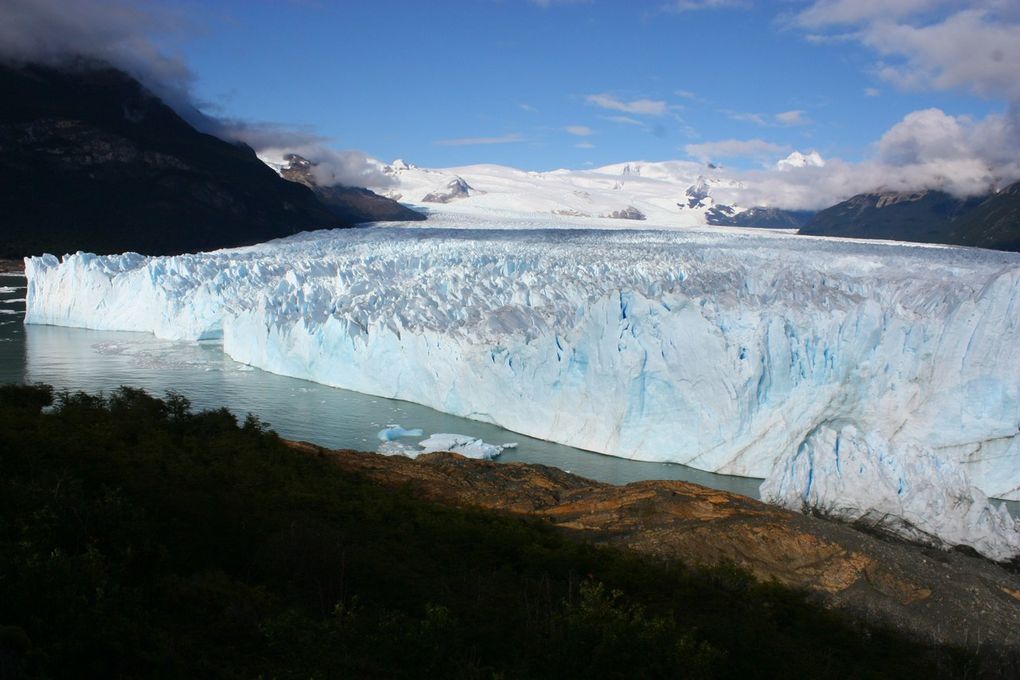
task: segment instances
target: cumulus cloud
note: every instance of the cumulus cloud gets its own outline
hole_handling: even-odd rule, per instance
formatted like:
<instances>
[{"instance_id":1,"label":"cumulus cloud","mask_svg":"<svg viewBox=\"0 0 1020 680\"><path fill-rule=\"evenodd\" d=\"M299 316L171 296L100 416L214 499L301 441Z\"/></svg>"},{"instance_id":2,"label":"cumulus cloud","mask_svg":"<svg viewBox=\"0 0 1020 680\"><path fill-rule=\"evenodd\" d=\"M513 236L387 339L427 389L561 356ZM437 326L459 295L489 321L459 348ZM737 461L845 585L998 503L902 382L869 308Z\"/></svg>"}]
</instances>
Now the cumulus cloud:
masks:
<instances>
[{"instance_id":1,"label":"cumulus cloud","mask_svg":"<svg viewBox=\"0 0 1020 680\"><path fill-rule=\"evenodd\" d=\"M792 18L793 24L804 29L830 31L829 36L835 35L858 41L875 51L882 60L874 67L880 78L900 87L915 89L963 90L1020 103L1020 5L1000 0L976 0L966 3L943 0L818 0Z\"/></svg>"},{"instance_id":2,"label":"cumulus cloud","mask_svg":"<svg viewBox=\"0 0 1020 680\"><path fill-rule=\"evenodd\" d=\"M636 115L661 116L666 114L669 108L666 102L661 100L641 99L625 101L607 93L589 95L584 98L586 102L604 109L613 110Z\"/></svg>"},{"instance_id":3,"label":"cumulus cloud","mask_svg":"<svg viewBox=\"0 0 1020 680\"><path fill-rule=\"evenodd\" d=\"M774 168L727 174L738 182L732 186L712 190L717 200L745 205L764 205L792 209L821 209L857 194L879 190L906 191L937 189L962 197L982 195L1020 179L1020 157L1015 152L1020 141L1020 132L1010 115L992 115L976 121L964 116L952 116L937 108L911 112L886 132L873 146L872 156L862 162L850 163L837 158L824 159L816 152L805 153L795 152L778 162ZM690 153L700 160L722 154Z\"/></svg>"},{"instance_id":4,"label":"cumulus cloud","mask_svg":"<svg viewBox=\"0 0 1020 680\"><path fill-rule=\"evenodd\" d=\"M719 159L748 158L761 161L791 150L788 146L777 144L760 139L742 140L732 139L685 145L684 150L691 157L703 162L708 162Z\"/></svg>"},{"instance_id":5,"label":"cumulus cloud","mask_svg":"<svg viewBox=\"0 0 1020 680\"><path fill-rule=\"evenodd\" d=\"M340 185L358 187L386 188L395 184L395 180L382 171L383 164L359 151L349 150L337 150L315 143L303 145L287 144L283 146L266 146L259 149L257 153L261 160L271 166L278 168L286 164L286 157L290 154L297 154L313 163L312 174L317 184L324 186Z\"/></svg>"},{"instance_id":6,"label":"cumulus cloud","mask_svg":"<svg viewBox=\"0 0 1020 680\"><path fill-rule=\"evenodd\" d=\"M1020 5L1013 0L897 0L816 0L787 19L792 26L815 33L807 37L815 41L856 42L872 50L876 57L874 72L880 79L903 89L964 91L1007 102L1007 110L978 120L932 108L911 112L875 141L869 159L855 164L832 159L823 167L786 167L782 173L763 172L745 177L748 197L778 202L781 207L820 207L852 195L877 189L899 190L940 189L959 196L979 195L1020 179L1020 39ZM882 93L876 87L865 88L864 96L875 97Z\"/></svg>"}]
</instances>

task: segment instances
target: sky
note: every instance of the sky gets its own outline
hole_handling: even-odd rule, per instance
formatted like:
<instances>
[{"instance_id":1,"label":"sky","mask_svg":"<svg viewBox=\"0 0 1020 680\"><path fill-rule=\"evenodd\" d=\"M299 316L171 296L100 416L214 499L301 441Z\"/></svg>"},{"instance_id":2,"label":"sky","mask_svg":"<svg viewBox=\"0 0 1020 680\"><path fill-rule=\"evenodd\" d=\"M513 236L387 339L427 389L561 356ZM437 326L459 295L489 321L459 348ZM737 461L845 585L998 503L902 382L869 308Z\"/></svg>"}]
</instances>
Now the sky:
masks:
<instances>
[{"instance_id":1,"label":"sky","mask_svg":"<svg viewBox=\"0 0 1020 680\"><path fill-rule=\"evenodd\" d=\"M780 183L811 174L809 189L837 194L871 183L898 188L944 186L957 194L978 193L1020 178L1020 3L1015 0L631 0L432 0L372 2L312 0L147 0L5 0L0 11L0 56L52 58L71 50L95 53L129 69L172 101L191 103L227 131L257 147L299 147L354 172L364 155L388 161L398 158L429 168L493 162L528 170L581 169L632 160L687 160L720 165L759 180L766 202L804 203L768 177L780 177L779 162L793 152L814 153L826 169L787 169Z\"/></svg>"}]
</instances>

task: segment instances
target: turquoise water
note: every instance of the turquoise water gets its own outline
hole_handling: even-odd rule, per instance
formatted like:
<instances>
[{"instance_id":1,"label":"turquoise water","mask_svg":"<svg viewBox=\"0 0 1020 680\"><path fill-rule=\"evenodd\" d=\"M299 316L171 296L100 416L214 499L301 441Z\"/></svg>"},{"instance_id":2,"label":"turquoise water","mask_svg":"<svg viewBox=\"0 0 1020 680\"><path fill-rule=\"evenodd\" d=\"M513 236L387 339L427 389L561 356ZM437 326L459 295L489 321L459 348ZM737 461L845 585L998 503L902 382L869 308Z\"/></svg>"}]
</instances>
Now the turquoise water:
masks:
<instances>
[{"instance_id":1,"label":"turquoise water","mask_svg":"<svg viewBox=\"0 0 1020 680\"><path fill-rule=\"evenodd\" d=\"M517 442L517 448L504 450L498 461L538 463L556 467L593 479L618 484L647 479L685 480L758 498L760 480L707 473L677 464L638 462L589 452L521 435L492 425L452 416L415 404L357 393L272 374L234 362L222 353L219 344L163 341L148 334L99 331L23 324L25 278L0 275L0 382L44 382L66 390L109 391L121 385L142 388L160 397L169 389L188 397L196 408L226 407L239 416L253 412L284 437L309 441L326 447L373 450L380 444L376 434L387 425L398 424L406 428L422 428L425 435L443 432L465 434L495 444ZM421 438L406 438L401 441L411 444Z\"/></svg>"}]
</instances>

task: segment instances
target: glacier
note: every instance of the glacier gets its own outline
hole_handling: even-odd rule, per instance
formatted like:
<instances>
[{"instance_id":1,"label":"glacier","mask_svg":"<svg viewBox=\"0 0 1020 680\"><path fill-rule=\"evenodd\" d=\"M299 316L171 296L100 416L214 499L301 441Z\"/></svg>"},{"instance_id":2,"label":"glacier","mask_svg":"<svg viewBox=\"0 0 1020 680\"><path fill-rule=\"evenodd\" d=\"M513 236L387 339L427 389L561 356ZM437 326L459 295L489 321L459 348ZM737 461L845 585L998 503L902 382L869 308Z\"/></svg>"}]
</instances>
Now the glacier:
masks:
<instances>
[{"instance_id":1,"label":"glacier","mask_svg":"<svg viewBox=\"0 0 1020 680\"><path fill-rule=\"evenodd\" d=\"M824 239L739 229L592 229L592 222L560 220L549 230L549 215L498 224L454 212L429 216L433 226L406 225L308 233L258 246L171 257L70 255L28 258L27 323L147 332L169 339L218 340L231 358L272 372L428 406L579 448L640 460L674 462L715 472L764 478L762 498L794 508L865 522L943 546L965 544L996 560L1020 555L1020 525L987 497L1020 500L1020 255L982 250Z\"/></svg>"}]
</instances>

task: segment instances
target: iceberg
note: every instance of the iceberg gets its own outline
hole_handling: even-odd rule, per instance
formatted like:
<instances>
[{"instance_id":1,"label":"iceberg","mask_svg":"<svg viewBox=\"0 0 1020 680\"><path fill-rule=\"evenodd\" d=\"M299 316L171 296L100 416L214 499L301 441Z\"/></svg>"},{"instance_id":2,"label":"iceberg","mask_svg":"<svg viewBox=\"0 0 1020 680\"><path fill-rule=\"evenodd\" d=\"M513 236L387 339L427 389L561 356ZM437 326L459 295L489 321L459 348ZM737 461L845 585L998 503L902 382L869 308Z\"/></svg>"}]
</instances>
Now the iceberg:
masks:
<instances>
[{"instance_id":1,"label":"iceberg","mask_svg":"<svg viewBox=\"0 0 1020 680\"><path fill-rule=\"evenodd\" d=\"M400 455L410 458L416 458L422 454L444 451L456 453L468 458L483 460L494 460L507 448L515 448L517 443L506 443L499 445L486 443L482 439L454 433L438 433L425 438L415 446L396 441L401 436L419 436L423 434L421 429L404 430L397 425L379 433L380 444L375 452L385 455ZM395 435L394 429L406 434Z\"/></svg>"},{"instance_id":2,"label":"iceberg","mask_svg":"<svg viewBox=\"0 0 1020 680\"><path fill-rule=\"evenodd\" d=\"M402 226L308 233L256 246L175 257L52 255L26 259L28 323L151 332L164 339L221 340L224 351L237 361L278 373L381 396L407 400L544 439L626 458L679 463L714 472L766 478L762 495L783 505L849 518L894 516L881 526L946 544L966 544L998 560L1020 554L1018 525L986 498L1020 499L1020 255L972 249L862 242L712 228L625 230L592 229L593 221L562 222L570 228L542 229L532 220L465 229L465 215L429 217L439 227Z\"/></svg>"}]
</instances>

